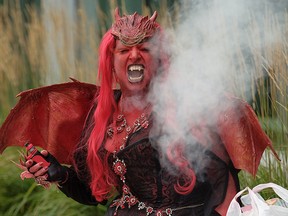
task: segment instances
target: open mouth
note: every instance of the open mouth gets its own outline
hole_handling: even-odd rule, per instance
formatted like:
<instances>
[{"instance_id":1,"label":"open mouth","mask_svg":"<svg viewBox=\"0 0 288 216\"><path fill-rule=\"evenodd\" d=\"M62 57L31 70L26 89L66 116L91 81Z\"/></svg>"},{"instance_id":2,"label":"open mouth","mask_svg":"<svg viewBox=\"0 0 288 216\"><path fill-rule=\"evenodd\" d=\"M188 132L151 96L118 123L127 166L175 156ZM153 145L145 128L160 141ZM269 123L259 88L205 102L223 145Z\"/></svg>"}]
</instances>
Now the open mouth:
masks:
<instances>
[{"instance_id":1,"label":"open mouth","mask_svg":"<svg viewBox=\"0 0 288 216\"><path fill-rule=\"evenodd\" d=\"M134 83L136 83L142 81L144 77L144 66L142 65L136 64L132 64L134 65L129 65L128 70L128 78L129 82Z\"/></svg>"}]
</instances>

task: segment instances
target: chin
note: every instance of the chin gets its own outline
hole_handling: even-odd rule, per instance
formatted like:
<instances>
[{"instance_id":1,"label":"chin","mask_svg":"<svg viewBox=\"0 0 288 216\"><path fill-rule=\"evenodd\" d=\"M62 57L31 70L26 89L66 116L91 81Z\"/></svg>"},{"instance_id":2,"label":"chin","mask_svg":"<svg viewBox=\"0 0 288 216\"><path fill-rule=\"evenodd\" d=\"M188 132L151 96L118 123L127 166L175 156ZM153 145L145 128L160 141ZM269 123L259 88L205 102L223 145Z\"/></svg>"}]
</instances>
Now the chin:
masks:
<instances>
[{"instance_id":1,"label":"chin","mask_svg":"<svg viewBox=\"0 0 288 216\"><path fill-rule=\"evenodd\" d=\"M128 91L129 91L133 94L137 94L141 93L141 94L145 93L145 95L148 91L148 89L147 85L146 85L139 83L138 84L134 83L133 82L133 86L130 86L130 87Z\"/></svg>"}]
</instances>

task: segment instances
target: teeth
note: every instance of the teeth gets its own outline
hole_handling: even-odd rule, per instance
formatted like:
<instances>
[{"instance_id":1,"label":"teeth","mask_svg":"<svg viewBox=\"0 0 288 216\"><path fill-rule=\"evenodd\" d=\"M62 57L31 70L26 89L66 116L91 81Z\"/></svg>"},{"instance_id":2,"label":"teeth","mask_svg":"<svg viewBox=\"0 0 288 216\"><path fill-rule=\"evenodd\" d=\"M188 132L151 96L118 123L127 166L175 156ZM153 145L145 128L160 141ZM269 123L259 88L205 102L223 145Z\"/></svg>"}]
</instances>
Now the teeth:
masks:
<instances>
[{"instance_id":1,"label":"teeth","mask_svg":"<svg viewBox=\"0 0 288 216\"><path fill-rule=\"evenodd\" d=\"M129 76L128 78L129 82L134 83L139 82L143 79L143 75L142 75L138 77L131 77Z\"/></svg>"},{"instance_id":2,"label":"teeth","mask_svg":"<svg viewBox=\"0 0 288 216\"><path fill-rule=\"evenodd\" d=\"M140 71L144 69L145 68L141 65L133 65L129 66L128 70L133 71Z\"/></svg>"},{"instance_id":3,"label":"teeth","mask_svg":"<svg viewBox=\"0 0 288 216\"><path fill-rule=\"evenodd\" d=\"M141 65L130 65L128 68L128 78L129 82L134 83L141 82L144 77L144 73L143 75L144 69L145 68Z\"/></svg>"}]
</instances>

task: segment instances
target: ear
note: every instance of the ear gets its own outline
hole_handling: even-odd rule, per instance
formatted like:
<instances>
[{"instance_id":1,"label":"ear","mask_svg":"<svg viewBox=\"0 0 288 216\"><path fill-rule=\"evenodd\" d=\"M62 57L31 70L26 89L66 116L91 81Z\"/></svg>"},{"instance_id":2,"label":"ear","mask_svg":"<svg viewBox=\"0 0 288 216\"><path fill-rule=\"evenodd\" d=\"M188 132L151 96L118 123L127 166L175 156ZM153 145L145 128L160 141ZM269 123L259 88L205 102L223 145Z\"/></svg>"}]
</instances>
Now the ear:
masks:
<instances>
[{"instance_id":1,"label":"ear","mask_svg":"<svg viewBox=\"0 0 288 216\"><path fill-rule=\"evenodd\" d=\"M117 76L116 73L114 66L113 65L112 70L113 81L118 83L118 81L119 81Z\"/></svg>"},{"instance_id":2,"label":"ear","mask_svg":"<svg viewBox=\"0 0 288 216\"><path fill-rule=\"evenodd\" d=\"M112 69L112 80L113 78L112 83L112 88L115 89L119 89L119 83L118 85L119 81L115 71L114 66Z\"/></svg>"}]
</instances>

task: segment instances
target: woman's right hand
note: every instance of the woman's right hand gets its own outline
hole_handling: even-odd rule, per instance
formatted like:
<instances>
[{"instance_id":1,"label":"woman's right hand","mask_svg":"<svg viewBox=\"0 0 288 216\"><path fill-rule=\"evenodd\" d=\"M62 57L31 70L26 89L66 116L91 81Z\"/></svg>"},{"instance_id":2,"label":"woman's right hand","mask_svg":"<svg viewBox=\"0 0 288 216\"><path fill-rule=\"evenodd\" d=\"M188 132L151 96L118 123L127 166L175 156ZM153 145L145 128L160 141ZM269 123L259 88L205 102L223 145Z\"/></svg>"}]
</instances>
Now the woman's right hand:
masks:
<instances>
[{"instance_id":1,"label":"woman's right hand","mask_svg":"<svg viewBox=\"0 0 288 216\"><path fill-rule=\"evenodd\" d=\"M48 188L49 187L51 183L58 183L62 184L65 183L68 178L68 172L65 167L60 164L55 157L45 150L41 150L41 154L46 161L50 163L48 166L46 165L42 162L35 163L32 159L29 159L24 163L25 171L20 174L22 175L20 175L22 179L29 178L34 178L36 182L46 188Z\"/></svg>"},{"instance_id":2,"label":"woman's right hand","mask_svg":"<svg viewBox=\"0 0 288 216\"><path fill-rule=\"evenodd\" d=\"M28 172L34 176L32 177L37 177L46 175L48 170L48 168L47 166L43 166L43 162L41 162L34 164L34 161L32 159L28 159L25 163L25 167L26 167ZM42 150L41 153L42 156L43 154L43 158L47 157L49 153L45 150Z\"/></svg>"}]
</instances>

